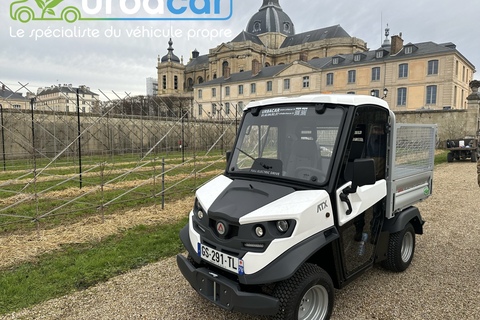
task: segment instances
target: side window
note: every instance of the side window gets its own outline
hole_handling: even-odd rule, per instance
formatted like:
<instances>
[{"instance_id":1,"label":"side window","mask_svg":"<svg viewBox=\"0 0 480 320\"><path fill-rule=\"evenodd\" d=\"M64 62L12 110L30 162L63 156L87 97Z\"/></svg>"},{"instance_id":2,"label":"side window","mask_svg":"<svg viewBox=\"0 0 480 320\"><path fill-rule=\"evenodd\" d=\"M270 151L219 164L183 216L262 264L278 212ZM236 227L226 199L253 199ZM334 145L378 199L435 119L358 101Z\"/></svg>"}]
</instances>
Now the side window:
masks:
<instances>
[{"instance_id":1,"label":"side window","mask_svg":"<svg viewBox=\"0 0 480 320\"><path fill-rule=\"evenodd\" d=\"M387 156L386 154L388 138L388 133L386 130L389 116L388 111L378 107L373 106L359 107L356 117L350 145L348 146L347 153L345 160L345 172L344 176L346 181L351 181L352 175L350 165L355 159L372 158L375 164L375 174L377 180L385 178L386 160Z\"/></svg>"}]
</instances>

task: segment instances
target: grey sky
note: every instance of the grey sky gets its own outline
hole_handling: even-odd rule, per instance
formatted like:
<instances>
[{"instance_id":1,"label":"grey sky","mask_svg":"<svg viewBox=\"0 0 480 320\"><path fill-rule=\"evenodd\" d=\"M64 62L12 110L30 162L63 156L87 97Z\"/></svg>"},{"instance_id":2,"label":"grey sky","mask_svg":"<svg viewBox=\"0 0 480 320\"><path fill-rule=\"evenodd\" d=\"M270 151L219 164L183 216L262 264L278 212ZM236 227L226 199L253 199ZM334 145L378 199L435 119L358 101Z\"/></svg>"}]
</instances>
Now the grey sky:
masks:
<instances>
[{"instance_id":1,"label":"grey sky","mask_svg":"<svg viewBox=\"0 0 480 320\"><path fill-rule=\"evenodd\" d=\"M145 94L145 82L147 77L156 77L157 56L165 56L171 29L182 37L173 35L175 54L187 62L193 49L197 49L203 55L220 43L230 41L245 28L249 19L261 6L263 0L234 0L231 20L223 21L183 22L173 21L81 21L71 24L60 21L34 21L24 24L9 18L10 1L0 1L0 80L14 90L19 88L18 82L31 84L27 87L34 92L39 87L59 84L88 85L94 91ZM297 33L339 24L352 36L365 40L371 49L379 48L384 38L383 33L388 22L391 35L402 33L405 43L432 41L439 43L454 42L458 49L476 68L480 67L480 47L477 43L475 28L478 0L441 0L409 0L397 1L389 0L343 1L280 0L281 6L294 22ZM55 38L40 38L30 37L32 30L43 32L54 29L60 32L74 28L85 33L75 39L62 36ZM111 29L123 32L118 38L107 38L104 33ZM154 37L147 35L150 30L159 30L164 34ZM132 37L127 34L138 29L142 31L141 37ZM96 38L87 36L89 30L97 30L100 35ZM188 37L188 32L201 30L204 34ZM19 31L25 31L23 38L16 35ZM213 38L204 37L208 31ZM73 3L81 0L64 0ZM474 78L480 79L477 72ZM118 4L118 0L111 1Z\"/></svg>"}]
</instances>

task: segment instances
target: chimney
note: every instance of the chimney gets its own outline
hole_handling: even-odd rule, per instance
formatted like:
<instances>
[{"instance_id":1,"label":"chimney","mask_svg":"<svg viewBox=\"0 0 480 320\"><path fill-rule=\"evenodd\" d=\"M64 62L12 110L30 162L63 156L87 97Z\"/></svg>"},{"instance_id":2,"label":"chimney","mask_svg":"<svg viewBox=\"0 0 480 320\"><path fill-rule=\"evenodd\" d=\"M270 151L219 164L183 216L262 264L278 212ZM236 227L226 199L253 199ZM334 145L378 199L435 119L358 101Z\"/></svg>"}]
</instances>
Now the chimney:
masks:
<instances>
[{"instance_id":1,"label":"chimney","mask_svg":"<svg viewBox=\"0 0 480 320\"><path fill-rule=\"evenodd\" d=\"M395 35L391 37L391 55L394 55L401 51L403 47L403 42L405 41L401 38L402 34L400 32L400 35Z\"/></svg>"},{"instance_id":2,"label":"chimney","mask_svg":"<svg viewBox=\"0 0 480 320\"><path fill-rule=\"evenodd\" d=\"M252 61L252 76L256 76L260 71L261 67L259 61L255 59L255 60Z\"/></svg>"}]
</instances>

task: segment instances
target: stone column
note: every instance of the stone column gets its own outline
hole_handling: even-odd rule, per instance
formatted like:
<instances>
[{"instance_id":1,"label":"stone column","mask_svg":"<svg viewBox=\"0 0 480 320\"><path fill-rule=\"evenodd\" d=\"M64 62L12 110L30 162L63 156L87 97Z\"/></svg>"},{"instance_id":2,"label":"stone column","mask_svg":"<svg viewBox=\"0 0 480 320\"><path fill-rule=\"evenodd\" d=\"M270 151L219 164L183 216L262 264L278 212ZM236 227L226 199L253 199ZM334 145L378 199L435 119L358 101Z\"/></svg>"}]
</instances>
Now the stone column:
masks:
<instances>
[{"instance_id":1,"label":"stone column","mask_svg":"<svg viewBox=\"0 0 480 320\"><path fill-rule=\"evenodd\" d=\"M468 111L470 115L469 118L471 119L475 119L475 123L471 129L468 125L469 135L471 133L480 138L480 95L479 91L480 85L480 80L472 80L469 85L472 91L472 92L467 98L467 103Z\"/></svg>"}]
</instances>

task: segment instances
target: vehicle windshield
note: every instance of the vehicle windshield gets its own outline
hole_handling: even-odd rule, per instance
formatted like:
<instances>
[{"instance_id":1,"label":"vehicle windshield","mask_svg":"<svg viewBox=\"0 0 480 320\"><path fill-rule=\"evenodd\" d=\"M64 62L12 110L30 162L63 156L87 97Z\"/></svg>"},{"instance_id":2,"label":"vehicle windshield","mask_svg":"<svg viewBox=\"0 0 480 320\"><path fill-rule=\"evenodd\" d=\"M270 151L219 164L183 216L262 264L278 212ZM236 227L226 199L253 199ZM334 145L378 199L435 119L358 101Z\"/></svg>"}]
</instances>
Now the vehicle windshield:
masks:
<instances>
[{"instance_id":1,"label":"vehicle windshield","mask_svg":"<svg viewBox=\"0 0 480 320\"><path fill-rule=\"evenodd\" d=\"M329 104L304 104L300 105L288 105L253 109L245 115L237 143L233 151L228 172L233 174L237 173L266 176L274 178L294 180L316 184L325 183L329 173L332 158L343 117L344 110L341 106Z\"/></svg>"}]
</instances>

